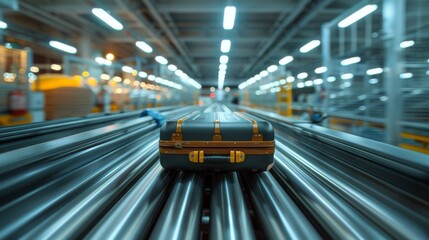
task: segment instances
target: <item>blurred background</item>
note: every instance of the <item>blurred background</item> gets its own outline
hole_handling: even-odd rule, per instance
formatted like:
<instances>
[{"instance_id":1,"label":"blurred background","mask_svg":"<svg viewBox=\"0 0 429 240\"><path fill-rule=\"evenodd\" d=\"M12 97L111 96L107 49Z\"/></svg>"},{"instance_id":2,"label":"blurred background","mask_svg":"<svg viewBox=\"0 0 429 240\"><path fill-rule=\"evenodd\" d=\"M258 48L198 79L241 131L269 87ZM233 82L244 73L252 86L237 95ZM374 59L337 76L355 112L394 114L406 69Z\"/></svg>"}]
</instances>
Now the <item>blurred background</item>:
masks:
<instances>
[{"instance_id":1,"label":"blurred background","mask_svg":"<svg viewBox=\"0 0 429 240\"><path fill-rule=\"evenodd\" d=\"M327 127L428 154L429 134L429 80L429 22L428 1L422 0L347 1L327 0L208 1L190 0L179 1L169 0L77 0L0 0L0 127L101 113L123 112L155 107L197 105L208 105L215 102L237 104L270 112L305 121L314 115L329 116L322 124Z\"/></svg>"}]
</instances>

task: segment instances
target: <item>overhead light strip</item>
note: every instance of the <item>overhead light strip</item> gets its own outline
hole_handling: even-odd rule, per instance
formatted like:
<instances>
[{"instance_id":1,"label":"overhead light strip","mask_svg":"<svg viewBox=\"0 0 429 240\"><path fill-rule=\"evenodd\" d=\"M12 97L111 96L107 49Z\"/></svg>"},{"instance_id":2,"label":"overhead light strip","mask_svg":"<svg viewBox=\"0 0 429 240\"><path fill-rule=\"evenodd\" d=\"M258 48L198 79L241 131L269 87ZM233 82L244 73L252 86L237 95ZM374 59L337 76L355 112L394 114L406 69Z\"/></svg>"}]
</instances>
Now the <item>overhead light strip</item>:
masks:
<instances>
[{"instance_id":1,"label":"overhead light strip","mask_svg":"<svg viewBox=\"0 0 429 240\"><path fill-rule=\"evenodd\" d=\"M93 8L92 11L93 14L112 28L119 31L123 29L123 25L117 20L107 12L103 9L99 8Z\"/></svg>"}]
</instances>

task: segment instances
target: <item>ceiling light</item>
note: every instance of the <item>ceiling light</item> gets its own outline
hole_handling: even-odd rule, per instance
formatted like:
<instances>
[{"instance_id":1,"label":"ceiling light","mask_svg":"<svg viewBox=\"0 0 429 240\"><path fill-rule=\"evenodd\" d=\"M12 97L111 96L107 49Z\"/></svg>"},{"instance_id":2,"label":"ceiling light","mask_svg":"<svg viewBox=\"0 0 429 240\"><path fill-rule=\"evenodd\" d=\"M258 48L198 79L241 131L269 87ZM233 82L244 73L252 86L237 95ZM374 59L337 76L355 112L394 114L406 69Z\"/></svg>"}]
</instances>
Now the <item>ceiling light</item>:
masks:
<instances>
[{"instance_id":1,"label":"ceiling light","mask_svg":"<svg viewBox=\"0 0 429 240\"><path fill-rule=\"evenodd\" d=\"M370 78L368 82L371 84L377 84L379 80L376 78L372 78L371 80Z\"/></svg>"},{"instance_id":2,"label":"ceiling light","mask_svg":"<svg viewBox=\"0 0 429 240\"><path fill-rule=\"evenodd\" d=\"M177 67L175 65L171 64L169 66L168 64L168 69L171 71L176 71L177 69Z\"/></svg>"},{"instance_id":3,"label":"ceiling light","mask_svg":"<svg viewBox=\"0 0 429 240\"><path fill-rule=\"evenodd\" d=\"M155 57L155 61L156 61L161 64L164 65L168 63L168 60L162 56L157 56Z\"/></svg>"},{"instance_id":4,"label":"ceiling light","mask_svg":"<svg viewBox=\"0 0 429 240\"><path fill-rule=\"evenodd\" d=\"M413 74L408 72L409 73L404 73L400 74L400 78L402 79L406 79L414 77L413 76Z\"/></svg>"},{"instance_id":5,"label":"ceiling light","mask_svg":"<svg viewBox=\"0 0 429 240\"><path fill-rule=\"evenodd\" d=\"M359 20L363 18L373 12L377 9L377 5L373 4L369 5L367 5L355 12L338 23L338 27L343 28L347 27Z\"/></svg>"},{"instance_id":6,"label":"ceiling light","mask_svg":"<svg viewBox=\"0 0 429 240\"><path fill-rule=\"evenodd\" d=\"M123 66L122 69L122 71L128 73L132 73L133 69L132 67L128 66Z\"/></svg>"},{"instance_id":7,"label":"ceiling light","mask_svg":"<svg viewBox=\"0 0 429 240\"><path fill-rule=\"evenodd\" d=\"M374 75L379 74L383 72L383 68L372 68L374 69L370 69L366 71L366 74L369 75Z\"/></svg>"},{"instance_id":8,"label":"ceiling light","mask_svg":"<svg viewBox=\"0 0 429 240\"><path fill-rule=\"evenodd\" d=\"M276 65L272 65L268 67L267 70L269 72L275 72L278 68L278 66Z\"/></svg>"},{"instance_id":9,"label":"ceiling light","mask_svg":"<svg viewBox=\"0 0 429 240\"><path fill-rule=\"evenodd\" d=\"M313 86L313 81L309 80L307 82L306 80L304 84L306 85L304 86Z\"/></svg>"},{"instance_id":10,"label":"ceiling light","mask_svg":"<svg viewBox=\"0 0 429 240\"><path fill-rule=\"evenodd\" d=\"M225 6L224 13L223 27L225 30L229 30L233 29L235 20L236 11L236 7L232 6L227 6L226 8Z\"/></svg>"},{"instance_id":11,"label":"ceiling light","mask_svg":"<svg viewBox=\"0 0 429 240\"><path fill-rule=\"evenodd\" d=\"M39 72L39 68L35 66L31 66L33 67L30 67L30 71L34 73L38 73Z\"/></svg>"},{"instance_id":12,"label":"ceiling light","mask_svg":"<svg viewBox=\"0 0 429 240\"><path fill-rule=\"evenodd\" d=\"M297 76L298 79L304 79L308 77L308 74L305 72L301 72L303 73L299 73Z\"/></svg>"},{"instance_id":13,"label":"ceiling light","mask_svg":"<svg viewBox=\"0 0 429 240\"><path fill-rule=\"evenodd\" d=\"M110 78L111 77L107 74L104 74L104 73L100 75L100 79L105 80L109 80Z\"/></svg>"},{"instance_id":14,"label":"ceiling light","mask_svg":"<svg viewBox=\"0 0 429 240\"><path fill-rule=\"evenodd\" d=\"M227 65L225 64L220 64L219 67L220 70L226 70L227 69Z\"/></svg>"},{"instance_id":15,"label":"ceiling light","mask_svg":"<svg viewBox=\"0 0 429 240\"><path fill-rule=\"evenodd\" d=\"M293 76L288 76L286 79L287 82L294 82L295 81L295 77Z\"/></svg>"},{"instance_id":16,"label":"ceiling light","mask_svg":"<svg viewBox=\"0 0 429 240\"><path fill-rule=\"evenodd\" d=\"M123 25L117 20L104 10L100 8L93 8L91 12L101 20L107 24L111 27L116 30L121 30L123 29Z\"/></svg>"},{"instance_id":17,"label":"ceiling light","mask_svg":"<svg viewBox=\"0 0 429 240\"><path fill-rule=\"evenodd\" d=\"M110 61L113 61L115 57L114 54L110 53L106 54L106 59Z\"/></svg>"},{"instance_id":18,"label":"ceiling light","mask_svg":"<svg viewBox=\"0 0 429 240\"><path fill-rule=\"evenodd\" d=\"M60 71L62 69L61 65L57 64L51 64L50 68L53 70L58 71Z\"/></svg>"},{"instance_id":19,"label":"ceiling light","mask_svg":"<svg viewBox=\"0 0 429 240\"><path fill-rule=\"evenodd\" d=\"M138 74L138 76L142 78L146 78L148 75L146 72L142 71L141 70Z\"/></svg>"},{"instance_id":20,"label":"ceiling light","mask_svg":"<svg viewBox=\"0 0 429 240\"><path fill-rule=\"evenodd\" d=\"M262 77L264 77L268 76L269 72L268 74L268 71L264 70L262 71L258 74Z\"/></svg>"},{"instance_id":21,"label":"ceiling light","mask_svg":"<svg viewBox=\"0 0 429 240\"><path fill-rule=\"evenodd\" d=\"M345 59L341 61L341 65L344 66L345 66L357 63L361 61L361 58L359 57L350 57L352 58Z\"/></svg>"},{"instance_id":22,"label":"ceiling light","mask_svg":"<svg viewBox=\"0 0 429 240\"><path fill-rule=\"evenodd\" d=\"M0 21L0 29L6 29L8 25L6 25L8 24L2 21Z\"/></svg>"},{"instance_id":23,"label":"ceiling light","mask_svg":"<svg viewBox=\"0 0 429 240\"><path fill-rule=\"evenodd\" d=\"M355 76L351 73L346 73L341 75L341 79L346 80L351 79Z\"/></svg>"},{"instance_id":24,"label":"ceiling light","mask_svg":"<svg viewBox=\"0 0 429 240\"><path fill-rule=\"evenodd\" d=\"M219 62L225 64L227 64L229 60L229 57L225 55L221 55L223 56L220 56Z\"/></svg>"},{"instance_id":25,"label":"ceiling light","mask_svg":"<svg viewBox=\"0 0 429 240\"><path fill-rule=\"evenodd\" d=\"M183 71L179 69L178 68L175 72L176 76L182 77L181 76L183 75Z\"/></svg>"},{"instance_id":26,"label":"ceiling light","mask_svg":"<svg viewBox=\"0 0 429 240\"><path fill-rule=\"evenodd\" d=\"M326 72L327 71L327 67L323 66L321 67L319 67L314 70L314 71L316 74L320 74Z\"/></svg>"},{"instance_id":27,"label":"ceiling light","mask_svg":"<svg viewBox=\"0 0 429 240\"><path fill-rule=\"evenodd\" d=\"M407 40L409 41L404 41L400 43L400 48L407 48L412 46L416 43L412 40Z\"/></svg>"},{"instance_id":28,"label":"ceiling light","mask_svg":"<svg viewBox=\"0 0 429 240\"><path fill-rule=\"evenodd\" d=\"M238 87L240 90L246 88L248 85L246 82L244 82L240 84L239 85Z\"/></svg>"},{"instance_id":29,"label":"ceiling light","mask_svg":"<svg viewBox=\"0 0 429 240\"><path fill-rule=\"evenodd\" d=\"M329 76L326 80L328 81L326 82L334 82L336 79L337 78L333 76Z\"/></svg>"},{"instance_id":30,"label":"ceiling light","mask_svg":"<svg viewBox=\"0 0 429 240\"><path fill-rule=\"evenodd\" d=\"M52 47L63 51L66 52L73 54L77 53L77 49L75 47L56 41L50 41L49 44Z\"/></svg>"},{"instance_id":31,"label":"ceiling light","mask_svg":"<svg viewBox=\"0 0 429 240\"><path fill-rule=\"evenodd\" d=\"M258 81L261 80L261 76L258 74L257 73L254 77L254 79Z\"/></svg>"},{"instance_id":32,"label":"ceiling light","mask_svg":"<svg viewBox=\"0 0 429 240\"><path fill-rule=\"evenodd\" d=\"M226 87L225 90L225 92L230 92L230 88L228 87Z\"/></svg>"},{"instance_id":33,"label":"ceiling light","mask_svg":"<svg viewBox=\"0 0 429 240\"><path fill-rule=\"evenodd\" d=\"M226 71L224 70L219 70L218 74L219 72L219 75L225 75L226 73Z\"/></svg>"},{"instance_id":34,"label":"ceiling light","mask_svg":"<svg viewBox=\"0 0 429 240\"><path fill-rule=\"evenodd\" d=\"M279 60L279 64L281 65L285 65L291 62L291 60L292 62L294 58L291 56L287 56L283 57L283 58Z\"/></svg>"},{"instance_id":35,"label":"ceiling light","mask_svg":"<svg viewBox=\"0 0 429 240\"><path fill-rule=\"evenodd\" d=\"M231 45L231 41L229 40L222 40L221 45L221 52L224 53L228 53L230 50Z\"/></svg>"},{"instance_id":36,"label":"ceiling light","mask_svg":"<svg viewBox=\"0 0 429 240\"><path fill-rule=\"evenodd\" d=\"M303 88L305 86L303 82L299 82L297 85L298 88Z\"/></svg>"},{"instance_id":37,"label":"ceiling light","mask_svg":"<svg viewBox=\"0 0 429 240\"><path fill-rule=\"evenodd\" d=\"M319 46L320 45L320 41L318 40L313 40L311 41L300 48L299 51L302 53L306 53Z\"/></svg>"},{"instance_id":38,"label":"ceiling light","mask_svg":"<svg viewBox=\"0 0 429 240\"><path fill-rule=\"evenodd\" d=\"M153 48L146 43L147 42L142 41L138 41L135 43L137 47L141 49L143 51L147 53L151 53L153 52Z\"/></svg>"},{"instance_id":39,"label":"ceiling light","mask_svg":"<svg viewBox=\"0 0 429 240\"><path fill-rule=\"evenodd\" d=\"M112 63L112 62L108 60L101 57L97 57L96 56L95 61L101 65L106 65L110 66Z\"/></svg>"},{"instance_id":40,"label":"ceiling light","mask_svg":"<svg viewBox=\"0 0 429 240\"><path fill-rule=\"evenodd\" d=\"M319 79L312 80L314 81L312 82L316 85L319 85L323 83L323 80L319 78Z\"/></svg>"},{"instance_id":41,"label":"ceiling light","mask_svg":"<svg viewBox=\"0 0 429 240\"><path fill-rule=\"evenodd\" d=\"M153 75L149 75L148 78L148 80L153 81L157 78Z\"/></svg>"}]
</instances>

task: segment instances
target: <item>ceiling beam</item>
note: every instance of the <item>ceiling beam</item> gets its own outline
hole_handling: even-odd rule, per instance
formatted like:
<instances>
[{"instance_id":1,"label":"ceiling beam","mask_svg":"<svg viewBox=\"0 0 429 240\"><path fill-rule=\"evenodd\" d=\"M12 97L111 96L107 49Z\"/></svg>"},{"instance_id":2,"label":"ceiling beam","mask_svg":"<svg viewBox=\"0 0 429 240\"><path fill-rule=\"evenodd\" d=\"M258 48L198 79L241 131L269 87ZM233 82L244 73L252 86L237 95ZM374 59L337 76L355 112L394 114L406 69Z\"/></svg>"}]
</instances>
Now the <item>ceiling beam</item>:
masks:
<instances>
[{"instance_id":1,"label":"ceiling beam","mask_svg":"<svg viewBox=\"0 0 429 240\"><path fill-rule=\"evenodd\" d=\"M151 14L155 19L160 26L170 39L179 52L185 63L192 71L195 76L199 77L202 75L198 72L198 68L193 64L188 55L188 52L185 46L182 46L178 40L176 36L170 29L167 25L164 20L161 16L154 4L151 0L142 0L149 10Z\"/></svg>"},{"instance_id":2,"label":"ceiling beam","mask_svg":"<svg viewBox=\"0 0 429 240\"><path fill-rule=\"evenodd\" d=\"M191 43L196 42L203 42L208 43L206 42L215 43L219 43L225 38L217 36L216 37L204 36L199 36L201 37L195 36L181 36L177 37L182 41ZM266 39L266 37L260 37L262 36L256 37L240 37L234 36L227 39L231 39L234 44L234 42L239 43L253 43L262 41Z\"/></svg>"}]
</instances>

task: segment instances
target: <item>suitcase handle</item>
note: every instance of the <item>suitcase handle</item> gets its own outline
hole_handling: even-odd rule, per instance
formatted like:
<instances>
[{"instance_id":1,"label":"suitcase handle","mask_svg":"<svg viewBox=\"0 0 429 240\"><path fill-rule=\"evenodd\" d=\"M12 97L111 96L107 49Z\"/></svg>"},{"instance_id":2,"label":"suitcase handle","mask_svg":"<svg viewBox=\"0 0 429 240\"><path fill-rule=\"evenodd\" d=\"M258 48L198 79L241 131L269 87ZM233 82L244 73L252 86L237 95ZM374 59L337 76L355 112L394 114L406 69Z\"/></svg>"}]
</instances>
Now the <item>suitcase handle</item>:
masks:
<instances>
[{"instance_id":1,"label":"suitcase handle","mask_svg":"<svg viewBox=\"0 0 429 240\"><path fill-rule=\"evenodd\" d=\"M223 155L212 155L206 156L204 155L204 151L191 151L189 154L189 161L195 163L216 163L214 164L221 163L241 163L245 161L245 153L241 151L230 151L230 155L229 156Z\"/></svg>"}]
</instances>

